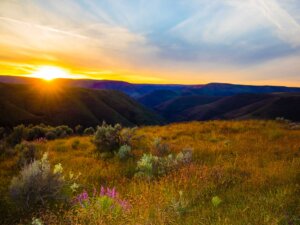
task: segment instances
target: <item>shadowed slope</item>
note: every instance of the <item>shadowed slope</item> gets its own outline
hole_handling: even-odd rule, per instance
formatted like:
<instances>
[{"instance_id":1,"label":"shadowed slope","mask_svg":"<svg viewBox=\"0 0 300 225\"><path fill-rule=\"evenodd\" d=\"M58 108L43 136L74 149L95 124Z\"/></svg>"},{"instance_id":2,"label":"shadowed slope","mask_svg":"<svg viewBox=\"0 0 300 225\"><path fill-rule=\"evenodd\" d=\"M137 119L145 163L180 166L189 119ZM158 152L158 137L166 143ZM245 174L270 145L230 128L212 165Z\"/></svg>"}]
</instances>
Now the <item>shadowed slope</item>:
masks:
<instances>
[{"instance_id":1,"label":"shadowed slope","mask_svg":"<svg viewBox=\"0 0 300 225\"><path fill-rule=\"evenodd\" d=\"M121 123L125 125L157 124L161 122L160 118L126 95L118 91L106 90L97 90L78 88L71 88L63 86L47 84L40 82L35 85L0 84L0 93L1 91L0 102L1 110L0 125L9 126L16 125L22 123L45 123L53 125L57 125L64 124L72 126L79 124L86 126L94 126L100 123L104 120L110 123Z\"/></svg>"}]
</instances>

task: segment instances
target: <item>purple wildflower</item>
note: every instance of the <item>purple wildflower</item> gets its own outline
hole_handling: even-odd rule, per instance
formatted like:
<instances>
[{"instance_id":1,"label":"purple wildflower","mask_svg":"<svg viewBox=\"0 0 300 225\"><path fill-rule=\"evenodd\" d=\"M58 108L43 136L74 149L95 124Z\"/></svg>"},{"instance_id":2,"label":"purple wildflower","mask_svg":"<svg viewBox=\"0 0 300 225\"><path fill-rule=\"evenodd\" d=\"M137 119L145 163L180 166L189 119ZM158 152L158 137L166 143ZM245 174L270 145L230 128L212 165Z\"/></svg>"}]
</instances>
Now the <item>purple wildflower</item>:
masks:
<instances>
[{"instance_id":1,"label":"purple wildflower","mask_svg":"<svg viewBox=\"0 0 300 225\"><path fill-rule=\"evenodd\" d=\"M117 205L121 207L124 210L129 210L130 206L130 204L125 200L119 198L119 195L114 186L112 189L108 188L109 187L105 188L102 186L101 186L99 194L98 194L96 189L94 187L93 195L91 199L89 201L89 197L87 191L84 191L75 198L74 204L79 204L83 207L85 207L87 203L88 203L94 199L98 198L96 197L101 197L106 196L114 200L114 205L112 205L112 209L113 208Z\"/></svg>"}]
</instances>

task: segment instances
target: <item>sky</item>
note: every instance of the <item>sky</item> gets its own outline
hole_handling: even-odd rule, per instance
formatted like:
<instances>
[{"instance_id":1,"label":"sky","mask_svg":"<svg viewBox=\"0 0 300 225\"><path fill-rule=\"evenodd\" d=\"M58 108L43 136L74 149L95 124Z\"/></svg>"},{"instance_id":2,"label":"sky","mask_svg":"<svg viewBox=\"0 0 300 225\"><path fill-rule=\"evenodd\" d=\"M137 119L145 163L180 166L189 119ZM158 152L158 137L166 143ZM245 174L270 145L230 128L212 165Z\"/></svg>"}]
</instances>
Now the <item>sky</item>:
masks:
<instances>
[{"instance_id":1,"label":"sky","mask_svg":"<svg viewBox=\"0 0 300 225\"><path fill-rule=\"evenodd\" d=\"M246 84L300 86L300 0L132 0L5 0L0 0L0 74L11 75L29 76L43 66L54 66L64 69L74 78L121 80L136 83L163 83L200 84L212 82L220 82Z\"/></svg>"}]
</instances>

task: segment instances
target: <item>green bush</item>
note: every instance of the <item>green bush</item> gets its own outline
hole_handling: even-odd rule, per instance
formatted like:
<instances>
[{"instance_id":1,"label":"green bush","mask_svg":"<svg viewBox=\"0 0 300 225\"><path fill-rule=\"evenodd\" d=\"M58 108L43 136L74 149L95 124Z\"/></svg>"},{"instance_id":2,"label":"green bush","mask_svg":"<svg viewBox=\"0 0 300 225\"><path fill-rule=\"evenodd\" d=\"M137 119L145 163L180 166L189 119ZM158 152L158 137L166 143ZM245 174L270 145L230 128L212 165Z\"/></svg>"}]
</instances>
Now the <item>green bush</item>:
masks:
<instances>
[{"instance_id":1,"label":"green bush","mask_svg":"<svg viewBox=\"0 0 300 225\"><path fill-rule=\"evenodd\" d=\"M17 163L19 167L23 167L33 162L37 157L37 152L36 147L34 144L26 142L23 142L23 143L16 145L15 148L16 152L19 154L19 158L18 163Z\"/></svg>"},{"instance_id":2,"label":"green bush","mask_svg":"<svg viewBox=\"0 0 300 225\"><path fill-rule=\"evenodd\" d=\"M69 136L73 134L73 130L69 127L65 125L63 125L55 127L54 132L55 132L57 137L63 138Z\"/></svg>"},{"instance_id":3,"label":"green bush","mask_svg":"<svg viewBox=\"0 0 300 225\"><path fill-rule=\"evenodd\" d=\"M132 143L135 135L135 133L137 129L136 127L132 128L123 128L120 133L120 141L122 145L127 145L131 146L134 144Z\"/></svg>"},{"instance_id":4,"label":"green bush","mask_svg":"<svg viewBox=\"0 0 300 225\"><path fill-rule=\"evenodd\" d=\"M175 157L171 154L167 155L169 156L163 157L154 156L151 154L144 154L141 159L137 162L137 167L136 169L137 171L135 175L137 177L143 177L149 179L165 175L170 172L170 171L175 170L186 164L190 163L192 159L192 151L190 150L183 150L182 152L178 153Z\"/></svg>"},{"instance_id":5,"label":"green bush","mask_svg":"<svg viewBox=\"0 0 300 225\"><path fill-rule=\"evenodd\" d=\"M12 198L22 206L28 208L39 206L44 206L49 203L56 200L60 199L64 196L62 192L64 185L64 179L62 173L62 168L55 167L52 172L48 159L47 154L44 154L41 160L35 160L31 163L27 165L23 168L18 176L13 178L9 187Z\"/></svg>"},{"instance_id":6,"label":"green bush","mask_svg":"<svg viewBox=\"0 0 300 225\"><path fill-rule=\"evenodd\" d=\"M131 147L127 145L122 145L119 150L117 154L117 155L120 160L124 160L128 159L131 155Z\"/></svg>"},{"instance_id":7,"label":"green bush","mask_svg":"<svg viewBox=\"0 0 300 225\"><path fill-rule=\"evenodd\" d=\"M49 131L45 134L45 138L48 140L53 140L57 138L56 133L53 131Z\"/></svg>"},{"instance_id":8,"label":"green bush","mask_svg":"<svg viewBox=\"0 0 300 225\"><path fill-rule=\"evenodd\" d=\"M97 150L99 153L108 152L113 152L117 150L120 146L121 145L120 134L122 128L120 124L116 124L115 126L108 125L105 123L103 123L102 126L98 126L96 132L94 136L94 140L93 141L95 145Z\"/></svg>"},{"instance_id":9,"label":"green bush","mask_svg":"<svg viewBox=\"0 0 300 225\"><path fill-rule=\"evenodd\" d=\"M15 127L14 127L12 132L9 136L7 141L10 145L15 146L17 144L22 143L20 142L24 139L26 139L27 135L27 131L26 127L22 124L20 125L19 125Z\"/></svg>"},{"instance_id":10,"label":"green bush","mask_svg":"<svg viewBox=\"0 0 300 225\"><path fill-rule=\"evenodd\" d=\"M168 144L164 142L163 142L161 138L155 138L153 143L154 153L159 156L165 156L169 154L170 153L170 149Z\"/></svg>"},{"instance_id":11,"label":"green bush","mask_svg":"<svg viewBox=\"0 0 300 225\"><path fill-rule=\"evenodd\" d=\"M76 134L81 135L82 135L84 130L82 126L81 125L77 125L74 130Z\"/></svg>"},{"instance_id":12,"label":"green bush","mask_svg":"<svg viewBox=\"0 0 300 225\"><path fill-rule=\"evenodd\" d=\"M27 140L29 141L36 140L36 139L45 137L45 136L47 132L47 128L44 126L38 125L36 126L28 127L28 131Z\"/></svg>"},{"instance_id":13,"label":"green bush","mask_svg":"<svg viewBox=\"0 0 300 225\"><path fill-rule=\"evenodd\" d=\"M95 133L95 129L92 127L88 127L90 128L86 128L83 133L85 135L94 135Z\"/></svg>"}]
</instances>

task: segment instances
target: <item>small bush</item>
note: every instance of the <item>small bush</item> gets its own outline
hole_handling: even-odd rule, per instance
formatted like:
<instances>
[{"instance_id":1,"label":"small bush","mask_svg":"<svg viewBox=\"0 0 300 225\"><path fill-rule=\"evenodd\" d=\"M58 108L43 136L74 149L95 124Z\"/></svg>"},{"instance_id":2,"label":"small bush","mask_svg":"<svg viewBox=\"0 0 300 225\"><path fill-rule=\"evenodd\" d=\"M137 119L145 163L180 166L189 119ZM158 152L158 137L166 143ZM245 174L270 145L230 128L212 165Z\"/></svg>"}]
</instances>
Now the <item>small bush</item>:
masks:
<instances>
[{"instance_id":1,"label":"small bush","mask_svg":"<svg viewBox=\"0 0 300 225\"><path fill-rule=\"evenodd\" d=\"M73 150L74 148L74 150L79 148L80 142L78 139L76 139L72 142L71 146Z\"/></svg>"},{"instance_id":2,"label":"small bush","mask_svg":"<svg viewBox=\"0 0 300 225\"><path fill-rule=\"evenodd\" d=\"M107 152L113 152L117 150L120 146L121 144L120 137L120 133L122 129L121 125L117 124L114 126L108 125L105 123L103 123L102 126L98 126L96 132L94 136L94 143L98 152L100 153Z\"/></svg>"},{"instance_id":3,"label":"small bush","mask_svg":"<svg viewBox=\"0 0 300 225\"><path fill-rule=\"evenodd\" d=\"M176 161L179 163L183 164L187 164L191 163L192 159L192 157L193 149L191 148L184 148L183 150L176 155Z\"/></svg>"},{"instance_id":4,"label":"small bush","mask_svg":"<svg viewBox=\"0 0 300 225\"><path fill-rule=\"evenodd\" d=\"M92 127L88 127L90 128L86 128L83 133L85 135L94 135L95 133L95 129Z\"/></svg>"},{"instance_id":5,"label":"small bush","mask_svg":"<svg viewBox=\"0 0 300 225\"><path fill-rule=\"evenodd\" d=\"M16 152L20 153L19 154L18 166L21 167L23 167L33 162L37 157L37 153L36 146L33 144L27 142L23 142L23 143L16 145L15 148Z\"/></svg>"},{"instance_id":6,"label":"small bush","mask_svg":"<svg viewBox=\"0 0 300 225\"><path fill-rule=\"evenodd\" d=\"M131 155L131 147L127 145L122 145L124 146L121 146L117 154L117 155L120 160L124 160L128 159Z\"/></svg>"},{"instance_id":7,"label":"small bush","mask_svg":"<svg viewBox=\"0 0 300 225\"><path fill-rule=\"evenodd\" d=\"M35 160L31 163L27 165L23 168L18 176L13 178L10 185L10 192L13 199L21 204L21 205L29 208L41 205L43 206L51 202L63 198L62 191L64 184L64 179L62 173L62 169L60 170L54 169L56 170L52 171L48 159L47 154L44 154L41 160Z\"/></svg>"},{"instance_id":8,"label":"small bush","mask_svg":"<svg viewBox=\"0 0 300 225\"><path fill-rule=\"evenodd\" d=\"M77 125L75 128L75 130L74 130L76 134L81 135L82 135L84 130L82 126L81 125Z\"/></svg>"},{"instance_id":9,"label":"small bush","mask_svg":"<svg viewBox=\"0 0 300 225\"><path fill-rule=\"evenodd\" d=\"M17 144L21 143L22 140L26 138L27 134L27 132L26 127L22 124L23 125L19 125L15 127L14 126L12 133L9 135L8 140L7 140L10 145L15 146Z\"/></svg>"},{"instance_id":10,"label":"small bush","mask_svg":"<svg viewBox=\"0 0 300 225\"><path fill-rule=\"evenodd\" d=\"M170 172L179 168L182 166L187 164L191 162L192 156L192 151L190 150L184 150L176 155L175 157L171 154L165 157L162 157L154 156L151 154L144 154L141 159L137 162L137 173L134 175L138 177L143 177L149 179L165 175Z\"/></svg>"},{"instance_id":11,"label":"small bush","mask_svg":"<svg viewBox=\"0 0 300 225\"><path fill-rule=\"evenodd\" d=\"M122 145L127 145L132 146L133 139L135 135L135 133L137 129L136 127L132 128L123 128L120 133L120 141Z\"/></svg>"},{"instance_id":12,"label":"small bush","mask_svg":"<svg viewBox=\"0 0 300 225\"><path fill-rule=\"evenodd\" d=\"M65 125L60 125L62 126L57 126L54 131L55 132L57 137L63 138L69 136L73 134L73 130L69 127Z\"/></svg>"},{"instance_id":13,"label":"small bush","mask_svg":"<svg viewBox=\"0 0 300 225\"><path fill-rule=\"evenodd\" d=\"M164 156L169 154L170 153L170 149L168 144L164 142L163 143L161 138L155 138L153 144L154 149L154 153L159 156Z\"/></svg>"},{"instance_id":14,"label":"small bush","mask_svg":"<svg viewBox=\"0 0 300 225\"><path fill-rule=\"evenodd\" d=\"M57 138L56 133L53 131L49 131L45 134L45 138L48 140L53 140Z\"/></svg>"},{"instance_id":15,"label":"small bush","mask_svg":"<svg viewBox=\"0 0 300 225\"><path fill-rule=\"evenodd\" d=\"M40 138L44 138L46 134L48 129L45 126L39 125L36 126L28 127L28 131L27 140L30 141L35 140Z\"/></svg>"}]
</instances>

